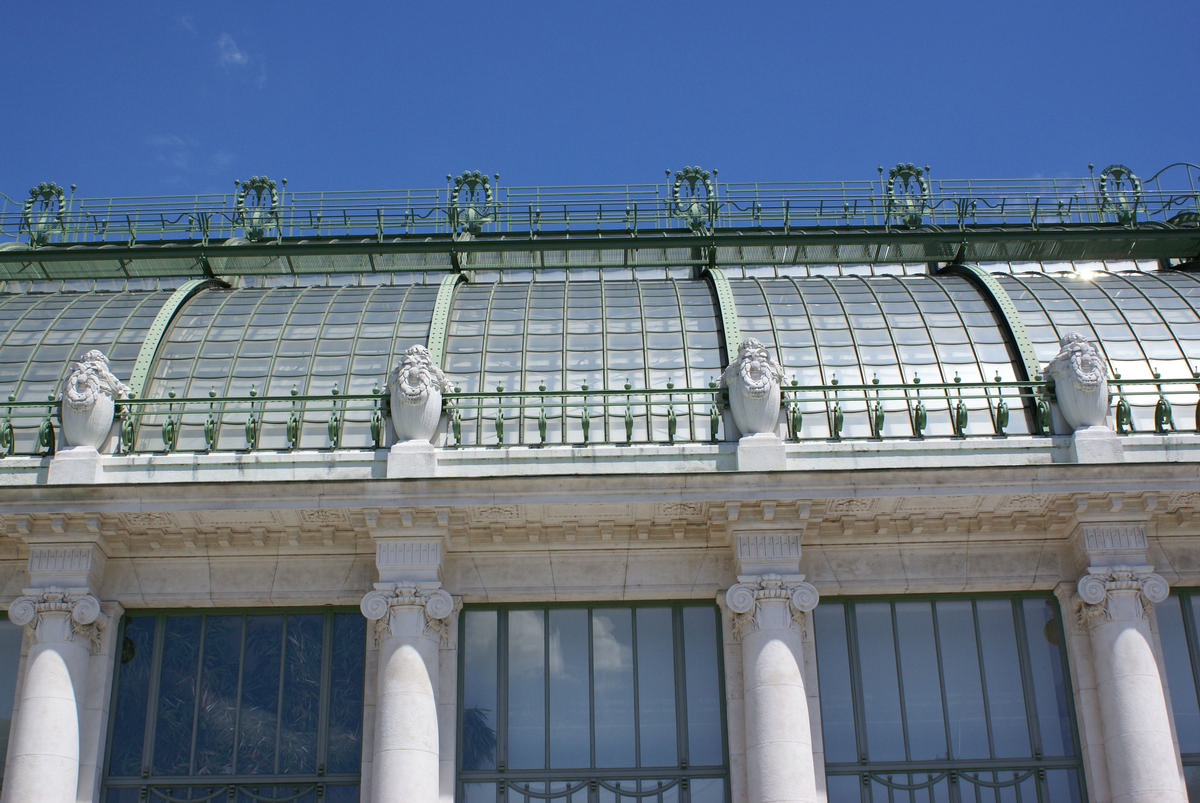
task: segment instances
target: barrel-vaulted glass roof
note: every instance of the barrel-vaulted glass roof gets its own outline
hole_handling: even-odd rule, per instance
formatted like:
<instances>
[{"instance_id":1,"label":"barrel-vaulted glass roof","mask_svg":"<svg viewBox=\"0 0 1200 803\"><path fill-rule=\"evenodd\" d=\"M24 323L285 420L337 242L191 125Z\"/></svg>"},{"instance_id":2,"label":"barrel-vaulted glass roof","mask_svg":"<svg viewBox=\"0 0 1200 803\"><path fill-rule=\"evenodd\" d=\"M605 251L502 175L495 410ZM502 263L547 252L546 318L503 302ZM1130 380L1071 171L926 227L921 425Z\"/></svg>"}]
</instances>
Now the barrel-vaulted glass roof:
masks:
<instances>
[{"instance_id":1,"label":"barrel-vaulted glass roof","mask_svg":"<svg viewBox=\"0 0 1200 803\"><path fill-rule=\"evenodd\" d=\"M726 350L729 336L761 339L782 365L786 384L839 387L800 404L807 421L823 422L833 401L842 402L846 436L869 434L866 393L847 389L867 385L1010 382L1028 377L1019 339L1026 336L1038 367L1055 357L1061 336L1076 330L1097 344L1108 363L1116 397L1125 382L1142 381L1142 395L1129 395L1137 430L1153 430L1157 392L1146 393L1145 379L1191 379L1200 359L1200 276L1185 270L1073 273L1015 272L1007 265L990 276L1011 302L1019 333L986 286L961 272L787 276L776 266L758 276L742 270L727 280L731 298L722 299L714 278L671 271L576 280L567 275L438 284L438 276L369 286L351 280L344 286L270 286L275 282L245 281L236 289L207 284L185 299L161 333L152 324L171 296L170 291L130 289L0 293L0 395L38 402L60 392L71 362L93 347L107 353L114 373L128 383L140 354L148 373L142 398L267 395L368 393L385 387L387 373L408 345L429 344L453 385L465 393L552 394L622 390L708 389L732 357ZM911 437L914 393L883 394L884 436ZM930 435L953 433L954 391L922 389ZM964 395L970 414L966 434L991 434L1001 395L990 392ZM666 398L645 396L632 414L652 440L668 426ZM548 405L551 426L575 433L587 424L569 404ZM465 402L458 407L467 444L483 417L484 405ZM592 425L620 431L626 411L598 406ZM1194 416L1194 393L1171 396L1178 420ZM512 419L510 432L531 433L538 425L536 411ZM1029 432L1031 416L1014 414L1008 433ZM704 425L694 423L678 437L705 440ZM26 420L21 438L33 437L37 422ZM313 414L304 428L322 428L325 419ZM184 437L201 438L202 421ZM1015 413L1023 401L1006 398Z\"/></svg>"}]
</instances>

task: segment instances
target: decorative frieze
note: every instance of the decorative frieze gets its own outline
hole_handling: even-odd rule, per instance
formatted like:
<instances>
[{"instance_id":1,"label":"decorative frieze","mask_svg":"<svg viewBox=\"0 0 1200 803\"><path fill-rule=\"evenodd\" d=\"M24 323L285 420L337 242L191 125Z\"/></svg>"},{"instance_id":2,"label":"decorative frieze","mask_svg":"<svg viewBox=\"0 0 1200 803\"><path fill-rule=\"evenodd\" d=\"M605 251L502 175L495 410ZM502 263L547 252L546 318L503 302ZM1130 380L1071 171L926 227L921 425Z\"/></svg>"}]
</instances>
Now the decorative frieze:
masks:
<instances>
[{"instance_id":1,"label":"decorative frieze","mask_svg":"<svg viewBox=\"0 0 1200 803\"><path fill-rule=\"evenodd\" d=\"M730 587L725 594L725 603L734 616L733 625L734 636L740 640L749 633L761 629L784 627L802 629L804 614L814 609L819 601L819 593L815 586L805 581L803 575L791 575L766 574L758 576L739 576L739 582ZM778 617L768 620L768 610L777 610L785 607L787 616L782 618Z\"/></svg>"},{"instance_id":2,"label":"decorative frieze","mask_svg":"<svg viewBox=\"0 0 1200 803\"><path fill-rule=\"evenodd\" d=\"M11 603L8 610L9 621L20 626L30 626L40 639L45 638L38 630L45 617L56 615L70 623L69 630L58 635L65 640L77 640L87 644L93 653L99 653L101 632L108 622L108 617L102 613L99 600L85 589L50 587L49 588L25 589L24 594Z\"/></svg>"},{"instance_id":3,"label":"decorative frieze","mask_svg":"<svg viewBox=\"0 0 1200 803\"><path fill-rule=\"evenodd\" d=\"M440 579L439 574L442 561L442 538L425 539L401 538L399 539L381 539L376 542L376 562L381 582L397 582L401 581L437 583Z\"/></svg>"},{"instance_id":4,"label":"decorative frieze","mask_svg":"<svg viewBox=\"0 0 1200 803\"><path fill-rule=\"evenodd\" d=\"M1088 573L1078 582L1076 590L1081 603L1080 612L1081 624L1088 625L1098 619L1106 621L1129 617L1130 610L1137 619L1144 619L1151 605L1165 601L1169 594L1169 585L1165 579L1152 571L1150 566L1116 566L1112 567L1091 567ZM1118 597L1134 595L1140 604L1119 611L1114 609L1114 603Z\"/></svg>"},{"instance_id":5,"label":"decorative frieze","mask_svg":"<svg viewBox=\"0 0 1200 803\"><path fill-rule=\"evenodd\" d=\"M367 619L375 622L375 635L377 643L392 631L393 619L400 608L420 609L423 614L423 634L445 644L449 635L447 621L455 609L455 599L443 589L422 587L414 584L390 583L376 583L373 590L365 594L360 604L360 610Z\"/></svg>"},{"instance_id":6,"label":"decorative frieze","mask_svg":"<svg viewBox=\"0 0 1200 803\"><path fill-rule=\"evenodd\" d=\"M1137 550L1141 552L1147 549L1146 528L1141 525L1102 524L1098 525L1081 525L1080 529L1084 545L1088 553Z\"/></svg>"}]
</instances>

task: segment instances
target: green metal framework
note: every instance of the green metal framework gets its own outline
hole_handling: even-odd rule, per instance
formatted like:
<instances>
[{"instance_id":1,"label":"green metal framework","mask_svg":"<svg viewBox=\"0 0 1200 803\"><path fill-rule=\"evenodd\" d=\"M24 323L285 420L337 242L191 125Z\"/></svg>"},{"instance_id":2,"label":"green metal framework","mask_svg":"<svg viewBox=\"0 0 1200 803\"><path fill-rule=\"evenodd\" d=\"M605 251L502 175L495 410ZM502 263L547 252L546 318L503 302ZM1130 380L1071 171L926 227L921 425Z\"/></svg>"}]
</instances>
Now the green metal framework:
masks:
<instances>
[{"instance_id":1,"label":"green metal framework","mask_svg":"<svg viewBox=\"0 0 1200 803\"><path fill-rule=\"evenodd\" d=\"M156 316L142 343L134 366L129 385L131 395L139 396L143 395L153 361L158 352L161 340L171 321L188 299L205 289L224 286L224 282L217 279L194 279L186 282L172 293Z\"/></svg>"},{"instance_id":2,"label":"green metal framework","mask_svg":"<svg viewBox=\"0 0 1200 803\"><path fill-rule=\"evenodd\" d=\"M711 267L704 270L704 275L710 280L717 303L724 340L727 361L731 361L737 356L741 341L736 304L728 278L720 268Z\"/></svg>"},{"instance_id":3,"label":"green metal framework","mask_svg":"<svg viewBox=\"0 0 1200 803\"><path fill-rule=\"evenodd\" d=\"M455 287L461 282L466 282L470 280L470 274L461 272L443 277L440 284L431 321L428 345L433 363L439 366L443 364L450 313L452 308Z\"/></svg>"},{"instance_id":4,"label":"green metal framework","mask_svg":"<svg viewBox=\"0 0 1200 803\"><path fill-rule=\"evenodd\" d=\"M1040 376L1041 370L1033 345L1018 311L1010 296L997 279L977 265L955 262L943 268L940 272L963 275L978 285L994 303L1008 329L1008 334L1017 348L1024 374L1021 378L1027 381L1033 381Z\"/></svg>"}]
</instances>

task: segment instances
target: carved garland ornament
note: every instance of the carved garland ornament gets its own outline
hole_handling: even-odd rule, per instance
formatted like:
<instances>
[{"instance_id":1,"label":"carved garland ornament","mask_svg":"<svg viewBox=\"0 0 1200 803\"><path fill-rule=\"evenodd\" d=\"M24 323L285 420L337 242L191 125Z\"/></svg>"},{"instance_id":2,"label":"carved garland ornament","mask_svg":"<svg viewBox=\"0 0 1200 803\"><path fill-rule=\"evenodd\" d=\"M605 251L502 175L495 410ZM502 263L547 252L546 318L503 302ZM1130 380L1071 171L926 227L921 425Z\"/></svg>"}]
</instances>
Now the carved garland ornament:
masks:
<instances>
[{"instance_id":1,"label":"carved garland ornament","mask_svg":"<svg viewBox=\"0 0 1200 803\"><path fill-rule=\"evenodd\" d=\"M455 601L448 592L440 588L423 588L416 585L377 583L373 590L365 594L360 604L360 610L367 619L375 622L376 644L389 634L393 609L407 606L423 608L424 616L424 635L435 637L444 645L449 637L447 620L455 609Z\"/></svg>"},{"instance_id":2,"label":"carved garland ornament","mask_svg":"<svg viewBox=\"0 0 1200 803\"><path fill-rule=\"evenodd\" d=\"M453 385L434 361L428 348L421 345L413 345L406 350L388 377L393 426L400 441L416 440L429 441L435 436L442 409L442 394L453 389Z\"/></svg>"},{"instance_id":3,"label":"carved garland ornament","mask_svg":"<svg viewBox=\"0 0 1200 803\"><path fill-rule=\"evenodd\" d=\"M43 589L26 589L25 594L12 602L8 610L8 619L19 626L31 626L36 633L44 615L59 614L69 616L71 628L69 639L83 641L88 644L93 653L99 653L101 632L108 622L108 617L102 613L99 600L84 589L68 589L52 587Z\"/></svg>"},{"instance_id":4,"label":"carved garland ornament","mask_svg":"<svg viewBox=\"0 0 1200 803\"><path fill-rule=\"evenodd\" d=\"M1077 583L1077 593L1081 602L1080 621L1084 626L1096 618L1111 619L1109 607L1110 596L1113 592L1128 591L1136 592L1141 603L1139 614L1143 619L1152 605L1165 601L1169 594L1169 583L1158 574L1148 571L1148 567L1114 567L1091 571Z\"/></svg>"},{"instance_id":5,"label":"carved garland ornament","mask_svg":"<svg viewBox=\"0 0 1200 803\"><path fill-rule=\"evenodd\" d=\"M760 602L774 600L784 602L790 606L792 622L798 628L802 629L804 624L804 614L816 608L819 601L819 593L815 586L804 581L804 575L785 576L769 574L758 577L739 578L740 582L736 583L727 590L725 597L726 604L734 615L733 626L735 638L739 639L758 629L757 613Z\"/></svg>"},{"instance_id":6,"label":"carved garland ornament","mask_svg":"<svg viewBox=\"0 0 1200 803\"><path fill-rule=\"evenodd\" d=\"M740 344L737 356L722 373L721 383L730 389L730 406L736 424L743 434L754 434L772 432L778 419L780 404L780 384L784 375L783 370L770 354L765 345L755 338L749 337Z\"/></svg>"}]
</instances>

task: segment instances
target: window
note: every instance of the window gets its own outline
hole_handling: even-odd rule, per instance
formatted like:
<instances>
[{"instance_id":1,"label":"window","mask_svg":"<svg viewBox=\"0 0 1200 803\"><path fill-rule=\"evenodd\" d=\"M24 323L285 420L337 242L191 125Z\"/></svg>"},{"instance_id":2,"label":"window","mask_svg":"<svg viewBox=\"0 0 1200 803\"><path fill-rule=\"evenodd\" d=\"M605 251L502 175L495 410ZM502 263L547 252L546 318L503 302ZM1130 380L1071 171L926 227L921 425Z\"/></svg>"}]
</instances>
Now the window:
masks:
<instances>
[{"instance_id":1,"label":"window","mask_svg":"<svg viewBox=\"0 0 1200 803\"><path fill-rule=\"evenodd\" d=\"M822 601L814 613L829 802L958 801L1083 800L1082 772L1057 609L1050 598Z\"/></svg>"},{"instance_id":2,"label":"window","mask_svg":"<svg viewBox=\"0 0 1200 803\"><path fill-rule=\"evenodd\" d=\"M111 718L104 800L108 803L220 799L242 801L285 800L296 803L358 801L361 754L365 620L359 613L316 613L291 611L268 614L217 613L184 615L128 615L124 617Z\"/></svg>"},{"instance_id":3,"label":"window","mask_svg":"<svg viewBox=\"0 0 1200 803\"><path fill-rule=\"evenodd\" d=\"M662 603L630 606L468 608L462 616L459 751L459 800L475 803L554 801L561 803L725 803L729 797L717 608L710 604Z\"/></svg>"},{"instance_id":4,"label":"window","mask_svg":"<svg viewBox=\"0 0 1200 803\"><path fill-rule=\"evenodd\" d=\"M7 751L14 700L16 693L16 681L24 628L9 622L6 616L0 615L0 785L2 785L4 767Z\"/></svg>"},{"instance_id":5,"label":"window","mask_svg":"<svg viewBox=\"0 0 1200 803\"><path fill-rule=\"evenodd\" d=\"M1156 607L1156 616L1159 629L1175 727L1184 768L1189 799L1200 800L1200 708L1198 686L1200 659L1198 644L1197 615L1200 611L1200 593L1193 592L1175 592L1163 603Z\"/></svg>"}]
</instances>

